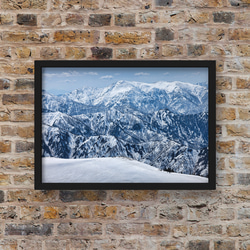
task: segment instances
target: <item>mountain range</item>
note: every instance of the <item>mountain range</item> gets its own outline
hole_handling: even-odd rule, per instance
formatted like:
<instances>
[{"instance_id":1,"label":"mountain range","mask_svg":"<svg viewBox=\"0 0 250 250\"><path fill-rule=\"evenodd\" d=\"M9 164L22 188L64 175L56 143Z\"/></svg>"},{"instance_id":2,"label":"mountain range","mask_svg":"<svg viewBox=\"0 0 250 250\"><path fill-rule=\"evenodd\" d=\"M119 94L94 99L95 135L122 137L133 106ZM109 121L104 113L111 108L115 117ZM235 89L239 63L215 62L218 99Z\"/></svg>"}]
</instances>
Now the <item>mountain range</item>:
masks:
<instances>
[{"instance_id":1,"label":"mountain range","mask_svg":"<svg viewBox=\"0 0 250 250\"><path fill-rule=\"evenodd\" d=\"M68 158L75 159L80 158L125 157L140 161L163 170L179 173L198 175L208 177L208 90L205 83L195 84L179 82L168 82L146 83L131 81L118 81L105 88L82 88L63 95L55 96L43 90L42 97L42 156L47 157Z\"/></svg>"}]
</instances>

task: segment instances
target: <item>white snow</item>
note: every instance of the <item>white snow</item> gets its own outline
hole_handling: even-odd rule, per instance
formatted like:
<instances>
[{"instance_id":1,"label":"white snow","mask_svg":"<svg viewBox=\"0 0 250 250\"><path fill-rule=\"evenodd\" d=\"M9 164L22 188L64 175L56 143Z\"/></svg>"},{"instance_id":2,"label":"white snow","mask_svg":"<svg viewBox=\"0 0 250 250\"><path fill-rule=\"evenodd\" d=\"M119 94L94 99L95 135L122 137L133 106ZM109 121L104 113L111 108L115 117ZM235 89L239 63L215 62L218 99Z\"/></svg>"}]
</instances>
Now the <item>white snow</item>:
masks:
<instances>
[{"instance_id":1,"label":"white snow","mask_svg":"<svg viewBox=\"0 0 250 250\"><path fill-rule=\"evenodd\" d=\"M44 183L208 183L208 178L191 175L163 172L156 168L141 162L124 158L96 158L74 159L64 159L48 157L42 159L43 176L42 177Z\"/></svg>"}]
</instances>

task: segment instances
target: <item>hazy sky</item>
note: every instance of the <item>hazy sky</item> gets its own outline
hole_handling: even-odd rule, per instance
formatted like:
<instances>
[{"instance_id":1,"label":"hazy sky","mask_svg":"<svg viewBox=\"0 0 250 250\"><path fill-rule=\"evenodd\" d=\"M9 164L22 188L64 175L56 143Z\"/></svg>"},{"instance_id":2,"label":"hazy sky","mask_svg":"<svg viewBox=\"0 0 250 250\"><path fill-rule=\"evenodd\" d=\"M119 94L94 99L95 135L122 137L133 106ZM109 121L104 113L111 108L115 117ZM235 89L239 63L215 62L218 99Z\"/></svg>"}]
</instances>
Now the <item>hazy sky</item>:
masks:
<instances>
[{"instance_id":1,"label":"hazy sky","mask_svg":"<svg viewBox=\"0 0 250 250\"><path fill-rule=\"evenodd\" d=\"M138 68L140 67L132 68L127 67L101 68L95 67L89 68L83 67L85 68L54 68L44 67L42 76L43 84L43 88L50 93L55 95L67 93L72 91L76 89L80 89L84 87L93 87L102 88L120 80L136 81L140 82L153 83L159 81L179 81L192 83L207 82L208 78L208 68L145 68Z\"/></svg>"}]
</instances>

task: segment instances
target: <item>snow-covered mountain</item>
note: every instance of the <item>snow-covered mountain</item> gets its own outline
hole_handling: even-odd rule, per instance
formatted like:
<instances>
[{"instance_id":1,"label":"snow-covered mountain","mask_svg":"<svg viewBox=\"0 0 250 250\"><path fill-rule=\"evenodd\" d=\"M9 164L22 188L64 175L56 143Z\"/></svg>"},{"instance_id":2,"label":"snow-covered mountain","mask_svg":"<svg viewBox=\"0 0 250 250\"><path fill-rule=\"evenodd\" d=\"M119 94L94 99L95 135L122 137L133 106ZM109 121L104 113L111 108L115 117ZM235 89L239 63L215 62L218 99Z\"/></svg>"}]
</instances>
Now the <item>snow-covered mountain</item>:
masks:
<instances>
[{"instance_id":1,"label":"snow-covered mountain","mask_svg":"<svg viewBox=\"0 0 250 250\"><path fill-rule=\"evenodd\" d=\"M43 156L65 158L125 157L135 159L164 170L168 170L180 173L208 176L208 114L207 110L208 96L208 89L203 86L179 82L158 82L153 84L136 82L120 81L103 89L85 88L76 90L68 94L56 96L43 92L43 129L42 133L43 145Z\"/></svg>"},{"instance_id":2,"label":"snow-covered mountain","mask_svg":"<svg viewBox=\"0 0 250 250\"><path fill-rule=\"evenodd\" d=\"M70 93L54 98L52 95L46 94L43 99L43 108L49 110L60 111L69 114L76 114L81 109L92 109L104 107L108 108L112 106L124 111L131 110L136 110L144 114L148 114L161 109L167 109L177 114L194 114L208 111L207 106L208 92L206 87L177 81L173 82L144 83L132 81L119 81L103 89L93 88L86 88L74 90Z\"/></svg>"}]
</instances>

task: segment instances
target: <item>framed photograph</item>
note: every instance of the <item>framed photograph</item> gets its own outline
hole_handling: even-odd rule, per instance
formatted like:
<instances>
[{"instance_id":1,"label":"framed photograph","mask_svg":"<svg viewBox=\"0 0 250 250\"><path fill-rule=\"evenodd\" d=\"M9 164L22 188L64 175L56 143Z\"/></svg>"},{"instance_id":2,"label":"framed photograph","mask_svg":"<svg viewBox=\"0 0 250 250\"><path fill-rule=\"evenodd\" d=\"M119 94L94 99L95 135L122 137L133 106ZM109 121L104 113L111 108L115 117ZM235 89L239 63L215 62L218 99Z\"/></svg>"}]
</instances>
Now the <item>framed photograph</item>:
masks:
<instances>
[{"instance_id":1,"label":"framed photograph","mask_svg":"<svg viewBox=\"0 0 250 250\"><path fill-rule=\"evenodd\" d=\"M35 189L83 190L118 189L215 189L215 176L216 172L215 157L215 61L35 61Z\"/></svg>"}]
</instances>

